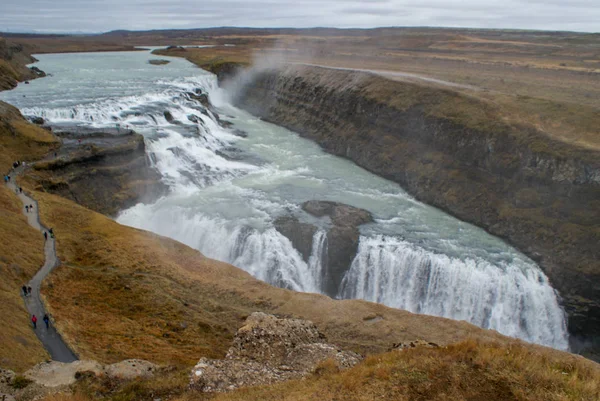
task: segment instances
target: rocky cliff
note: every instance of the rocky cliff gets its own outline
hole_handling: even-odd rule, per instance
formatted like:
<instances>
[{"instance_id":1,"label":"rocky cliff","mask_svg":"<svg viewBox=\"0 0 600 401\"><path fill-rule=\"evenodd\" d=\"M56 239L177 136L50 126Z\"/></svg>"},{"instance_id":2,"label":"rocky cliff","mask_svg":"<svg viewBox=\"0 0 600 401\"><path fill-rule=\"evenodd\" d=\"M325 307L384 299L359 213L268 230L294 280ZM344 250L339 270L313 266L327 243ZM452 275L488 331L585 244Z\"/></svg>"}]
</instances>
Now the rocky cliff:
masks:
<instances>
[{"instance_id":1,"label":"rocky cliff","mask_svg":"<svg viewBox=\"0 0 600 401\"><path fill-rule=\"evenodd\" d=\"M475 224L505 239L538 262L560 293L569 316L569 329L575 338L598 339L600 335L600 173L600 153L553 140L531 127L507 124L494 105L448 90L423 87L416 84L391 81L365 73L296 66L260 73L240 94L237 103L254 114L295 131L317 142L328 152L350 159L374 173L397 182L420 200L445 210L461 219Z\"/></svg>"},{"instance_id":2,"label":"rocky cliff","mask_svg":"<svg viewBox=\"0 0 600 401\"><path fill-rule=\"evenodd\" d=\"M24 81L45 76L45 73L36 67L29 67L25 66L38 60L31 56L28 50L25 46L7 41L3 38L0 38L0 90L12 89L17 85L19 81Z\"/></svg>"},{"instance_id":3,"label":"rocky cliff","mask_svg":"<svg viewBox=\"0 0 600 401\"><path fill-rule=\"evenodd\" d=\"M34 180L37 188L65 197L91 209L107 215L116 215L119 211L131 206L140 201L154 199L168 189L160 180L160 174L152 168L146 154L143 136L132 131L118 133L107 130L100 132L88 132L80 130L76 132L68 132L56 133L62 139L62 146L54 155L50 155L47 159L36 163L33 171L27 176Z\"/></svg>"}]
</instances>

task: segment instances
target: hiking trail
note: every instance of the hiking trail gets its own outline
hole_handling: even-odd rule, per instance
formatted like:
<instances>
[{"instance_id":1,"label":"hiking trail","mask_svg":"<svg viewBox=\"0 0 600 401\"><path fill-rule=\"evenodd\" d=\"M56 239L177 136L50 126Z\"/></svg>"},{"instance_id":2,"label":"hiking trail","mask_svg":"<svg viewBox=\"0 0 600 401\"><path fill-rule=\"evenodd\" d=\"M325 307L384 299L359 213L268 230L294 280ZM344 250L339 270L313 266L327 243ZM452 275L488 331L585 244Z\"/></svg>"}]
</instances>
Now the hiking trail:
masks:
<instances>
[{"instance_id":1,"label":"hiking trail","mask_svg":"<svg viewBox=\"0 0 600 401\"><path fill-rule=\"evenodd\" d=\"M53 361L64 362L72 362L78 360L75 354L64 341L54 326L51 318L49 330L44 326L43 317L47 312L41 299L40 292L41 284L46 277L53 269L59 265L59 261L56 254L55 241L49 234L44 246L45 263L30 281L27 285L32 288L31 296L23 297L26 306L29 312L30 316L35 314L38 319L37 327L34 331L44 347L50 355ZM22 213L27 217L28 223L43 235L44 231L48 232L48 229L39 222L38 202L24 193L19 193L18 186L15 182L16 177L24 170L24 166L19 166L11 175L11 181L7 184L9 188L16 192L18 197L23 203ZM25 205L34 205L33 210L27 213L25 209Z\"/></svg>"}]
</instances>

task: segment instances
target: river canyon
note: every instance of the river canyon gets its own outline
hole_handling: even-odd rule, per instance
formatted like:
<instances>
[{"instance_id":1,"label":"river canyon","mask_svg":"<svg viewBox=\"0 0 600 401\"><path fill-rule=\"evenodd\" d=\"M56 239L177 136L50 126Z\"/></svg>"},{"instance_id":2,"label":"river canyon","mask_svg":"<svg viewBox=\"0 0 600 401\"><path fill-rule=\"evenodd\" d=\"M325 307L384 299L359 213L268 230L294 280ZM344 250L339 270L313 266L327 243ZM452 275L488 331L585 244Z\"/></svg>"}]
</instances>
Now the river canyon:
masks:
<instances>
[{"instance_id":1,"label":"river canyon","mask_svg":"<svg viewBox=\"0 0 600 401\"><path fill-rule=\"evenodd\" d=\"M145 52L39 55L39 67L51 76L0 94L0 99L16 105L25 116L40 117L56 130L76 130L81 128L131 130L143 134L149 166L159 172L168 193L151 202L139 203L118 213L117 222L168 236L201 251L205 256L228 262L269 283L297 291L323 293L335 298L359 298L414 312L462 320L524 340L561 349L569 348L566 317L557 292L536 262L498 238L477 227L417 200L396 183L363 169L347 159L326 153L319 145L283 127L263 120L256 115L275 120L257 98L266 92L251 92L243 101L232 102L230 93L219 87L216 77L181 59L170 58L170 64L158 66L147 64L152 55ZM343 222L360 215L352 225ZM290 116L291 110L280 110Z\"/></svg>"}]
</instances>

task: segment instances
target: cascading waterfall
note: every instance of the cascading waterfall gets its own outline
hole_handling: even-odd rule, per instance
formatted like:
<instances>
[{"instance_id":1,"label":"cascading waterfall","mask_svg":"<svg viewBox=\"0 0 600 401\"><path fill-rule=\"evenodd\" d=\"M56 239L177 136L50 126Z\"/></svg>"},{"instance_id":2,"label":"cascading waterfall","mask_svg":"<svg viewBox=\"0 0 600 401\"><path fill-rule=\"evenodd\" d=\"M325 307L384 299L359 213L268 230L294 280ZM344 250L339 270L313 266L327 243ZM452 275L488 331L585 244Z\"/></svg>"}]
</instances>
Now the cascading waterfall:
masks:
<instances>
[{"instance_id":1,"label":"cascading waterfall","mask_svg":"<svg viewBox=\"0 0 600 401\"><path fill-rule=\"evenodd\" d=\"M499 265L493 265L486 261L471 259L462 260L429 252L405 241L390 237L378 236L371 238L361 237L357 255L343 280L340 294L341 298L361 298L414 312L468 321L481 327L497 330L507 335L521 338L527 341L549 345L558 348L565 348L567 341L564 314L556 305L556 295L544 274L533 266L516 263Z\"/></svg>"},{"instance_id":2,"label":"cascading waterfall","mask_svg":"<svg viewBox=\"0 0 600 401\"><path fill-rule=\"evenodd\" d=\"M342 283L339 298L360 298L415 312L463 320L529 341L564 349L569 346L563 311L548 280L534 263L495 238L415 201L394 184L373 175L341 159L325 154L315 145L283 129L260 121L221 101L217 102L234 126L250 133L247 139L236 137L233 131L220 125L212 112L194 100L194 93L207 92L213 101L222 99L214 76L189 68L184 60L175 60L163 69L147 65L148 56L136 52L119 54L114 59L102 54L86 55L41 55L40 69L63 72L3 94L26 115L41 116L52 125L103 128L130 127L145 135L148 156L170 188L170 193L152 204L139 204L121 213L119 222L173 238L199 250L206 256L234 264L260 279L275 285L299 291L322 292L322 275L327 270L327 223L314 232L311 256L305 261L289 240L274 228L274 220L289 213L303 216L298 204L311 199L339 201L370 210L377 219L361 236L358 252ZM226 157L223 152L234 147L237 157ZM113 74L118 74L120 82L107 85ZM129 70L121 64L134 66Z\"/></svg>"}]
</instances>

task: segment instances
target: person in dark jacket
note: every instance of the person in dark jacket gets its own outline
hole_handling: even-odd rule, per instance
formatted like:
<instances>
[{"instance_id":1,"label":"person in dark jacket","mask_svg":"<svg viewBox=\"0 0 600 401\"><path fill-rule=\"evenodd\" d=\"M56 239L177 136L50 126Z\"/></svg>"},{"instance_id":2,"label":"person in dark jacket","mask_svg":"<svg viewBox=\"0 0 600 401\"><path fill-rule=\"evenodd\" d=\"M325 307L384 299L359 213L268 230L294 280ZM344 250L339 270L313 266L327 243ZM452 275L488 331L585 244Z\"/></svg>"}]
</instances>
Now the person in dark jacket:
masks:
<instances>
[{"instance_id":1,"label":"person in dark jacket","mask_svg":"<svg viewBox=\"0 0 600 401\"><path fill-rule=\"evenodd\" d=\"M32 293L32 287L30 286L27 287L28 295L31 295Z\"/></svg>"},{"instance_id":2,"label":"person in dark jacket","mask_svg":"<svg viewBox=\"0 0 600 401\"><path fill-rule=\"evenodd\" d=\"M26 296L27 296L28 292L27 290L27 286L25 285L22 286L23 295Z\"/></svg>"},{"instance_id":3,"label":"person in dark jacket","mask_svg":"<svg viewBox=\"0 0 600 401\"><path fill-rule=\"evenodd\" d=\"M46 231L44 231L43 235L45 240L47 240L48 235Z\"/></svg>"},{"instance_id":4,"label":"person in dark jacket","mask_svg":"<svg viewBox=\"0 0 600 401\"><path fill-rule=\"evenodd\" d=\"M43 320L46 326L46 329L49 329L49 317L46 313L43 318Z\"/></svg>"},{"instance_id":5,"label":"person in dark jacket","mask_svg":"<svg viewBox=\"0 0 600 401\"><path fill-rule=\"evenodd\" d=\"M31 322L32 320L33 328L36 329L37 325L37 317L34 315L32 315Z\"/></svg>"}]
</instances>

